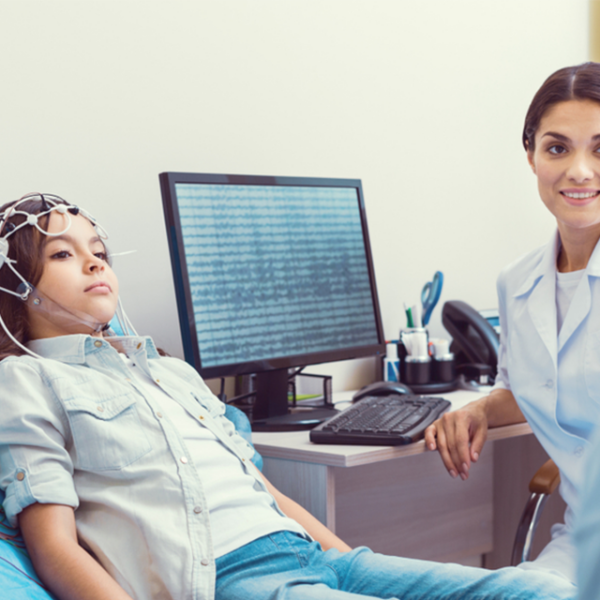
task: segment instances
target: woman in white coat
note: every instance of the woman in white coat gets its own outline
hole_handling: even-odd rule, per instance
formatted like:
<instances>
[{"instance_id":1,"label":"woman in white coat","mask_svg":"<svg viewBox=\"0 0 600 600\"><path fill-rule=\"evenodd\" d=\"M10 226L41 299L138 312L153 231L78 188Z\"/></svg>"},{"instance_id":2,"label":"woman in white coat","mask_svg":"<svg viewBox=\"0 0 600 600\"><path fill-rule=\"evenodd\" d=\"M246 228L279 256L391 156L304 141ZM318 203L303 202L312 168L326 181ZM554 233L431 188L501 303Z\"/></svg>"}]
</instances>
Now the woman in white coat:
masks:
<instances>
[{"instance_id":1,"label":"woman in white coat","mask_svg":"<svg viewBox=\"0 0 600 600\"><path fill-rule=\"evenodd\" d=\"M560 469L562 495L567 504L565 523L553 526L553 539L534 563L524 563L523 568L548 568L575 582L575 562L571 534L572 521L583 479L583 465L592 430L600 421L600 67L597 62L559 70L547 79L535 96L526 116L523 139L528 161L537 178L540 197L557 222L557 230L548 244L519 259L504 269L498 280L498 289L501 330L498 377L491 393L461 410L446 414L427 429L425 437L428 448L437 449L451 476L467 479L472 463L477 462L489 428L527 420L541 444Z\"/></svg>"}]
</instances>

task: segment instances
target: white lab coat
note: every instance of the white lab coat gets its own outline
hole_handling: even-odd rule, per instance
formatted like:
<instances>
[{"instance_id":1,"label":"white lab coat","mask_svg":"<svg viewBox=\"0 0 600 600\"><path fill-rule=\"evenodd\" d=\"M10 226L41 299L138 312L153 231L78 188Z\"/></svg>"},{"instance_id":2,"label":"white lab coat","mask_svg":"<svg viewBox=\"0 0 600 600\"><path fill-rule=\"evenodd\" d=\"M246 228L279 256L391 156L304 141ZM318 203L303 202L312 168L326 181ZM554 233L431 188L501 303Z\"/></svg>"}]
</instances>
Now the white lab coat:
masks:
<instances>
[{"instance_id":1,"label":"white lab coat","mask_svg":"<svg viewBox=\"0 0 600 600\"><path fill-rule=\"evenodd\" d=\"M600 243L596 246L574 295L560 331L557 336L556 285L556 259L560 245L558 231L549 244L532 252L505 268L498 279L499 308L502 334L499 361L499 371L495 387L510 388L538 440L560 469L561 477L560 492L568 506L565 516L565 525L554 525L553 539L535 562L524 567L549 568L559 572L571 581L575 580L574 550L571 539L572 515L577 506L584 475L584 464L593 427L600 422Z\"/></svg>"},{"instance_id":2,"label":"white lab coat","mask_svg":"<svg viewBox=\"0 0 600 600\"><path fill-rule=\"evenodd\" d=\"M599 541L600 525L600 460L595 459L600 452L600 429L597 429L591 443L590 453L586 462L587 468L587 479L583 486L581 501L575 527L574 536L578 553L577 557L578 595L578 600L597 600L600 596L600 545Z\"/></svg>"}]
</instances>

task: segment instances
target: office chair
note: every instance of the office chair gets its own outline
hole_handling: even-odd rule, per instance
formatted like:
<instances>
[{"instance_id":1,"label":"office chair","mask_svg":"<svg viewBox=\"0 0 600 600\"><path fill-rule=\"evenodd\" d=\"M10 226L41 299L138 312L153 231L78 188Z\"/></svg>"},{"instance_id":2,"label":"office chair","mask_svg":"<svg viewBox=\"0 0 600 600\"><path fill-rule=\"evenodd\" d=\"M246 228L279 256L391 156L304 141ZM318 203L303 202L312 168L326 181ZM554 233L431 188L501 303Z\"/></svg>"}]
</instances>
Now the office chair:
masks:
<instances>
[{"instance_id":1,"label":"office chair","mask_svg":"<svg viewBox=\"0 0 600 600\"><path fill-rule=\"evenodd\" d=\"M511 566L515 566L529 559L533 540L543 507L549 497L559 485L560 481L559 469L550 458L535 474L529 484L530 497L527 502L517 529L511 557Z\"/></svg>"}]
</instances>

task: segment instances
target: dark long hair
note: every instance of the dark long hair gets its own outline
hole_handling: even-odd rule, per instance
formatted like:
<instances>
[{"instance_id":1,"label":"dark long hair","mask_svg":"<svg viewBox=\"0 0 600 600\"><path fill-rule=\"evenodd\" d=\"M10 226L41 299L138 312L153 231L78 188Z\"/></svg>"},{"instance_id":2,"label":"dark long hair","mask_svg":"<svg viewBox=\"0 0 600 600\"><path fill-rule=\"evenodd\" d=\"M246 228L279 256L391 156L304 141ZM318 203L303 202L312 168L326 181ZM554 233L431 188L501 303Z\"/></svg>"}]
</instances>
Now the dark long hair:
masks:
<instances>
[{"instance_id":1,"label":"dark long hair","mask_svg":"<svg viewBox=\"0 0 600 600\"><path fill-rule=\"evenodd\" d=\"M9 245L8 259L16 261L14 267L23 278L34 286L39 282L43 271L43 251L47 238L33 226L25 226L6 239ZM0 291L0 314L12 335L24 346L29 340L29 330L26 303L16 296ZM24 350L11 340L1 326L0 328L0 360L10 356L16 356L25 354ZM0 269L0 287L16 292L22 282L7 265L3 265ZM32 214L38 214L46 211L47 207L40 195L39 199L26 200L18 206L18 210ZM7 223L0 223L2 237L7 233L6 225L13 222L16 227L26 220L26 216L17 214L8 219ZM40 219L39 224L42 229L47 230L49 216ZM19 200L5 204L0 209L1 215ZM55 197L53 197L54 202L66 204Z\"/></svg>"},{"instance_id":2,"label":"dark long hair","mask_svg":"<svg viewBox=\"0 0 600 600\"><path fill-rule=\"evenodd\" d=\"M531 151L535 150L535 136L541 120L545 113L555 105L561 102L571 100L583 100L588 99L600 103L600 63L588 62L580 65L560 69L547 78L534 97L526 115L522 138L525 149Z\"/></svg>"}]
</instances>

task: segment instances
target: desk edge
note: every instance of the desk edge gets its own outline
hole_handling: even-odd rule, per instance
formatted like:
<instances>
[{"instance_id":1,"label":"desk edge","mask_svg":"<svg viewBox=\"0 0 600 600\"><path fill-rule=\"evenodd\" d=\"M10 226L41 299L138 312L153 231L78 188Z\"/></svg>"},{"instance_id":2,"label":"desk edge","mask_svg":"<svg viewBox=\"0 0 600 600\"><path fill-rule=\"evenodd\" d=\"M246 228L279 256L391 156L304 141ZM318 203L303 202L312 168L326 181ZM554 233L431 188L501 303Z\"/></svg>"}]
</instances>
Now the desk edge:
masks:
<instances>
[{"instance_id":1,"label":"desk edge","mask_svg":"<svg viewBox=\"0 0 600 600\"><path fill-rule=\"evenodd\" d=\"M351 467L419 454L427 451L423 439L415 443L404 446L365 446L365 452L350 455L340 454L333 454L319 449L328 447L327 445L313 444L308 448L297 448L281 446L273 446L261 443L255 443L256 450L265 458L283 459L318 464L335 467ZM525 435L532 433L530 426L526 423L518 423L488 430L488 441L492 441ZM356 445L348 447L356 451ZM339 449L343 446L335 446Z\"/></svg>"}]
</instances>

